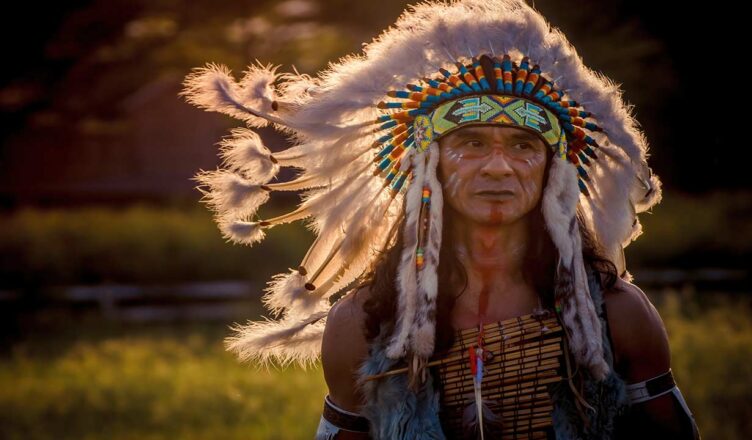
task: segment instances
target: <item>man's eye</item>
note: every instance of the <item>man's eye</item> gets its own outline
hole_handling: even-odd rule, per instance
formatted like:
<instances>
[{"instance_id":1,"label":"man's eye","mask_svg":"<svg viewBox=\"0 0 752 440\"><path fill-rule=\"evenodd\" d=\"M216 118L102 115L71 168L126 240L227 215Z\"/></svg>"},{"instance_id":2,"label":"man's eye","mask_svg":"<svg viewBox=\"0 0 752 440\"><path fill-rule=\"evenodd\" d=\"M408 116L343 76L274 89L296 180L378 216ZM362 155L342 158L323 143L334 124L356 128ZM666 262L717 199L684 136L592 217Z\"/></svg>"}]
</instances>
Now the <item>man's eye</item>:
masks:
<instances>
[{"instance_id":1,"label":"man's eye","mask_svg":"<svg viewBox=\"0 0 752 440\"><path fill-rule=\"evenodd\" d=\"M516 148L521 149L529 149L533 147L528 143L519 143L515 145Z\"/></svg>"},{"instance_id":2,"label":"man's eye","mask_svg":"<svg viewBox=\"0 0 752 440\"><path fill-rule=\"evenodd\" d=\"M483 142L478 140L470 140L465 143L465 144L471 147L475 148L479 148L484 146Z\"/></svg>"}]
</instances>

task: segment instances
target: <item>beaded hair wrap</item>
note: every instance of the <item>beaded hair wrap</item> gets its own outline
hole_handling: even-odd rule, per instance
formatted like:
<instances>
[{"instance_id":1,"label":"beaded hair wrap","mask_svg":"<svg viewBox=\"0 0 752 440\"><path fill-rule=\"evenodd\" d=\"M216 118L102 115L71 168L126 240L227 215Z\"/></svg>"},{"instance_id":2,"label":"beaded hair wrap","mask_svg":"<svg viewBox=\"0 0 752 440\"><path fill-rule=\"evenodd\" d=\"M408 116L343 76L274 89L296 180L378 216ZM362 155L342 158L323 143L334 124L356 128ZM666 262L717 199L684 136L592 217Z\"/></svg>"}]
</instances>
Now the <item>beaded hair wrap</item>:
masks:
<instances>
[{"instance_id":1,"label":"beaded hair wrap","mask_svg":"<svg viewBox=\"0 0 752 440\"><path fill-rule=\"evenodd\" d=\"M346 57L316 76L277 72L273 66L250 65L238 82L224 65L209 64L187 75L182 94L191 103L203 109L225 113L246 123L221 142L222 167L196 176L224 237L234 242L251 245L263 240L267 231L281 224L304 220L316 237L298 266L272 278L262 300L276 318L235 325L225 344L242 360L312 363L318 359L326 318L334 300L372 269L377 259L402 234L403 247L396 281L398 311L387 354L391 359L406 358L412 367L411 384L419 384L425 375L424 365L434 350L437 273L441 245L443 194L437 175L440 137L468 124L507 125L534 131L555 151L541 202L546 228L559 253L555 279L556 306L569 338L569 347L577 363L602 379L608 372L599 338L601 330L588 290L578 216L622 273L627 273L622 250L642 232L637 215L661 201L661 183L647 165L647 142L615 82L587 67L565 36L522 0L467 0L452 2L427 1L409 8L392 27L364 47L361 55ZM272 218L259 218L258 208L280 191L301 191L301 204L291 212ZM293 140L291 148L272 153L253 130L270 124ZM300 172L290 181L274 180L282 167L294 168Z\"/></svg>"}]
</instances>

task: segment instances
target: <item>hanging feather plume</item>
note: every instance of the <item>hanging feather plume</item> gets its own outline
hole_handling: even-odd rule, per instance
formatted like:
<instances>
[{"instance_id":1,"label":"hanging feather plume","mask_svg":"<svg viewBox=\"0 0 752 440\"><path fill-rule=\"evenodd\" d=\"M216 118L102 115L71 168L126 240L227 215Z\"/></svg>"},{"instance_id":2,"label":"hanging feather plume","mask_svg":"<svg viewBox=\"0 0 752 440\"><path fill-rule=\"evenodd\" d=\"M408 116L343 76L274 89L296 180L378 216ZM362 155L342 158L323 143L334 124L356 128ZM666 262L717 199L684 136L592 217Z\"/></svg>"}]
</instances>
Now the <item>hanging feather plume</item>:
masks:
<instances>
[{"instance_id":1,"label":"hanging feather plume","mask_svg":"<svg viewBox=\"0 0 752 440\"><path fill-rule=\"evenodd\" d=\"M255 214L260 206L268 201L270 188L265 185L256 184L235 173L225 170L217 170L215 171L202 171L193 178L201 184L198 188L204 195L203 201L209 205L219 217L233 219L249 217Z\"/></svg>"},{"instance_id":2,"label":"hanging feather plume","mask_svg":"<svg viewBox=\"0 0 752 440\"><path fill-rule=\"evenodd\" d=\"M302 318L294 315L285 317L279 321L268 320L260 321L249 321L244 325L236 324L230 327L234 335L225 338L225 346L227 350L235 353L241 362L247 362L268 367L275 359L283 367L295 361L304 368L315 363L320 353L320 343L329 306L322 304L322 310L306 318Z\"/></svg>"},{"instance_id":3,"label":"hanging feather plume","mask_svg":"<svg viewBox=\"0 0 752 440\"><path fill-rule=\"evenodd\" d=\"M302 313L311 313L312 308L322 299L327 299L348 284L348 276L350 281L359 276L373 261L372 249L380 244L385 238L382 230L388 228L391 222L384 222L384 217L392 202L394 196L385 196L378 187L375 200L363 205L352 214L352 218L342 219L343 224L351 224L351 228L343 233L342 229L324 228L324 235L319 235L301 264L303 271L290 269L290 273L276 275L262 300L269 309L276 313L288 308L294 308ZM337 233L335 238L321 239L333 232ZM340 288L331 288L337 284Z\"/></svg>"},{"instance_id":4,"label":"hanging feather plume","mask_svg":"<svg viewBox=\"0 0 752 440\"><path fill-rule=\"evenodd\" d=\"M355 214L355 218L361 219L355 228L348 231L340 249L341 267L325 283L318 285L315 281L311 280L316 287L316 293L327 299L337 293L364 272L378 256L377 251L383 251L384 244L396 222L387 217L387 212L392 206L396 195L392 194L382 197L382 201L375 201Z\"/></svg>"},{"instance_id":5,"label":"hanging feather plume","mask_svg":"<svg viewBox=\"0 0 752 440\"><path fill-rule=\"evenodd\" d=\"M313 310L318 305L319 299L311 295L309 290L305 287L307 282L306 277L295 269L290 269L289 273L278 274L273 277L265 290L265 294L262 298L262 302L266 308L276 315L281 313L285 310L294 307L298 309L309 311Z\"/></svg>"},{"instance_id":6,"label":"hanging feather plume","mask_svg":"<svg viewBox=\"0 0 752 440\"><path fill-rule=\"evenodd\" d=\"M223 166L232 171L238 172L251 182L261 184L267 183L279 173L278 161L263 143L259 135L250 129L242 128L236 128L231 131L232 136L220 141L220 155L223 161Z\"/></svg>"},{"instance_id":7,"label":"hanging feather plume","mask_svg":"<svg viewBox=\"0 0 752 440\"><path fill-rule=\"evenodd\" d=\"M328 137L312 139L303 138L300 143L274 155L281 162L286 166L292 166L322 173L335 168L345 165L373 148L373 131L372 127L363 127L358 129L333 131Z\"/></svg>"},{"instance_id":8,"label":"hanging feather plume","mask_svg":"<svg viewBox=\"0 0 752 440\"><path fill-rule=\"evenodd\" d=\"M345 219L362 203L371 198L360 198L368 195L370 191L381 186L383 180L378 176L368 172L364 172L355 175L350 179L334 182L331 187L317 188L305 192L301 197L303 201L301 206L308 210L313 216L312 220L307 225L314 233L319 234L323 230L330 227L341 228Z\"/></svg>"},{"instance_id":9,"label":"hanging feather plume","mask_svg":"<svg viewBox=\"0 0 752 440\"><path fill-rule=\"evenodd\" d=\"M273 191L290 191L313 190L320 190L324 187L330 187L351 181L354 178L367 172L369 168L372 168L372 163L362 161L352 161L335 177L329 176L315 172L307 172L301 175L297 176L293 179L285 182L268 183L264 186Z\"/></svg>"},{"instance_id":10,"label":"hanging feather plume","mask_svg":"<svg viewBox=\"0 0 752 440\"><path fill-rule=\"evenodd\" d=\"M273 86L277 76L277 70L280 66L273 66L270 64L265 66L260 64L254 65L249 65L244 73L243 77L239 83L239 87L241 91L239 98L248 106L267 112L276 111L276 98Z\"/></svg>"},{"instance_id":11,"label":"hanging feather plume","mask_svg":"<svg viewBox=\"0 0 752 440\"><path fill-rule=\"evenodd\" d=\"M244 121L250 126L258 128L266 126L270 121L274 122L276 118L270 117L262 112L256 111L246 105L246 99L252 103L265 100L260 96L253 96L253 92L258 90L243 90L232 76L230 69L225 66L209 63L204 67L195 69L183 81L184 90L179 94L185 97L187 101L202 109L223 113Z\"/></svg>"},{"instance_id":12,"label":"hanging feather plume","mask_svg":"<svg viewBox=\"0 0 752 440\"><path fill-rule=\"evenodd\" d=\"M462 415L462 421L463 431L465 434L465 438L474 440L481 437L480 428L481 424L478 416L479 412L477 406L476 400L472 394L465 395L465 399L471 402L464 409ZM487 436L490 438L500 438L503 427L503 421L501 416L493 412L489 405L492 402L486 399L482 399L481 410L483 433L483 437Z\"/></svg>"},{"instance_id":13,"label":"hanging feather plume","mask_svg":"<svg viewBox=\"0 0 752 440\"><path fill-rule=\"evenodd\" d=\"M265 238L265 230L275 226L307 218L311 216L325 212L327 208L335 205L339 197L346 193L347 188L352 185L358 190L352 195L357 196L357 192L365 188L369 180L375 176L367 174L364 176L360 176L351 182L341 184L330 190L322 190L309 192L307 199L294 211L269 219L257 221L251 221L241 220L231 215L221 216L216 220L225 238L235 243L250 245L257 243Z\"/></svg>"},{"instance_id":14,"label":"hanging feather plume","mask_svg":"<svg viewBox=\"0 0 752 440\"><path fill-rule=\"evenodd\" d=\"M325 258L321 258L317 255L310 255L307 270L313 273L310 282L315 285L319 285L317 278L329 278L336 270L337 264L331 262L337 254L337 260L344 260L348 263L355 255L346 256L347 253L352 253L353 249L360 249L364 238L355 235L359 232L372 229L373 225L365 224L372 217L368 214L375 208L384 207L378 201L383 195L384 185L375 177L369 184L359 188L354 188L355 192L352 197L347 198L335 208L331 210L331 214L325 218L320 218L321 224L311 226L322 231L327 231L335 229L340 229L339 239L332 241Z\"/></svg>"},{"instance_id":15,"label":"hanging feather plume","mask_svg":"<svg viewBox=\"0 0 752 440\"><path fill-rule=\"evenodd\" d=\"M377 228L372 234L373 238L369 237L370 245L369 244L370 252L363 257L360 261L350 264L345 274L336 281L326 295L328 298L340 292L346 291L367 270L371 269L379 256L386 252L394 244L398 230L403 218L400 211L401 207L401 203L398 193L390 202L385 214L381 222L382 227Z\"/></svg>"},{"instance_id":16,"label":"hanging feather plume","mask_svg":"<svg viewBox=\"0 0 752 440\"><path fill-rule=\"evenodd\" d=\"M390 225L390 221L385 221L384 215L395 198L389 197L384 202L371 204L360 209L355 215L359 222L358 226L348 230L341 242L333 249L330 257L325 260L315 274L310 276L309 281L306 287L311 290L310 295L321 299L327 299L349 285L367 269L377 256L375 248L383 248L383 242L388 238L385 234ZM370 222L379 222L379 227L373 227ZM370 229L370 233L364 233Z\"/></svg>"},{"instance_id":17,"label":"hanging feather plume","mask_svg":"<svg viewBox=\"0 0 752 440\"><path fill-rule=\"evenodd\" d=\"M265 233L263 228L259 222L251 222L227 219L220 219L218 222L218 226L224 238L232 243L248 245L252 245L263 240L265 237Z\"/></svg>"}]
</instances>

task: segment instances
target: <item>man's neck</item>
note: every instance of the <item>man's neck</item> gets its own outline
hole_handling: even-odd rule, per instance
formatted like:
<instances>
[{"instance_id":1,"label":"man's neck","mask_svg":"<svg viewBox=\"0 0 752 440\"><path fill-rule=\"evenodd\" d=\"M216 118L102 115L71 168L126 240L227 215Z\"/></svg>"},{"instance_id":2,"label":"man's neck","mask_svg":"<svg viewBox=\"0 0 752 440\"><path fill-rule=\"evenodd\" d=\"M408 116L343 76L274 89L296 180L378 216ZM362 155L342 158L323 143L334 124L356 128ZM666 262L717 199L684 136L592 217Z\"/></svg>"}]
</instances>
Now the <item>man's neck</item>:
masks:
<instances>
[{"instance_id":1,"label":"man's neck","mask_svg":"<svg viewBox=\"0 0 752 440\"><path fill-rule=\"evenodd\" d=\"M525 217L516 222L507 224L481 224L463 219L454 219L452 227L455 253L467 270L468 282L468 291L463 297L458 305L467 310L472 310L479 318L493 316L494 305L502 304L529 304L535 293L526 286L522 275L523 265L529 242L529 219Z\"/></svg>"},{"instance_id":2,"label":"man's neck","mask_svg":"<svg viewBox=\"0 0 752 440\"><path fill-rule=\"evenodd\" d=\"M529 230L527 216L516 222L508 224L482 224L462 219L453 222L452 231L454 241L455 253L467 268L482 271L492 267L495 275L503 275L505 279L516 280L521 279L523 262L526 254L529 240Z\"/></svg>"}]
</instances>

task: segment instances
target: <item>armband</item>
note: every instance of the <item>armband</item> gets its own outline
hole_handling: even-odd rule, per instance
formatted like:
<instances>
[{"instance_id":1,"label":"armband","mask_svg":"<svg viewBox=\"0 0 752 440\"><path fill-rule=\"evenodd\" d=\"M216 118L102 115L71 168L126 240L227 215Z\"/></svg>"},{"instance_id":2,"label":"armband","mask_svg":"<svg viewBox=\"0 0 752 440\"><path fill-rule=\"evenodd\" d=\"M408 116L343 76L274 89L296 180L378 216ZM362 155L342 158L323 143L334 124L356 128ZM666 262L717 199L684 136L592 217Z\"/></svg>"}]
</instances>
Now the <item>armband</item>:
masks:
<instances>
[{"instance_id":1,"label":"armband","mask_svg":"<svg viewBox=\"0 0 752 440\"><path fill-rule=\"evenodd\" d=\"M651 379L637 383L626 385L627 394L631 404L635 404L651 400L665 394L671 393L673 398L679 405L683 414L684 419L691 425L692 438L696 440L701 440L700 433L693 415L674 380L671 368L668 371Z\"/></svg>"},{"instance_id":2,"label":"armband","mask_svg":"<svg viewBox=\"0 0 752 440\"><path fill-rule=\"evenodd\" d=\"M676 385L670 368L668 371L650 379L640 382L626 385L626 391L631 404L639 403L653 399L670 392Z\"/></svg>"},{"instance_id":3,"label":"armband","mask_svg":"<svg viewBox=\"0 0 752 440\"><path fill-rule=\"evenodd\" d=\"M337 433L341 430L353 432L368 433L370 428L368 419L357 413L351 412L338 407L333 403L327 394L324 400L324 408L317 431L315 440L329 440L334 439Z\"/></svg>"}]
</instances>

